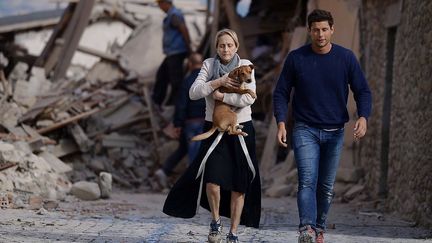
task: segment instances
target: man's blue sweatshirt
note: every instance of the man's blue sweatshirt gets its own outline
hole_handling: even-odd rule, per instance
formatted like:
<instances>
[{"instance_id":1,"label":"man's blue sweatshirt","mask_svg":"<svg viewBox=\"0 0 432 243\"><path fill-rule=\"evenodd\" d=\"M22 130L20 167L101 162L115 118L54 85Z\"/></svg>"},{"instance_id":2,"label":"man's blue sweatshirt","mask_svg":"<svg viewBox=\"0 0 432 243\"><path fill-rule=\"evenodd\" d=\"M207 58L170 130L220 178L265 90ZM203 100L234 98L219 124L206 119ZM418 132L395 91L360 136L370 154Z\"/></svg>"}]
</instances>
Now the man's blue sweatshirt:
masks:
<instances>
[{"instance_id":1,"label":"man's blue sweatshirt","mask_svg":"<svg viewBox=\"0 0 432 243\"><path fill-rule=\"evenodd\" d=\"M346 106L349 92L349 88L352 90L357 107L358 116L368 118L371 112L371 93L366 80L358 62L354 54L350 50L336 44L332 44L331 50L325 54L318 54L313 51L311 45L309 44L290 52L286 60L273 94L273 98L274 114L277 122L286 122L286 119L291 90L294 88L293 100L293 114L295 121L300 121L314 127L327 129L336 128L341 128L349 119L348 111Z\"/></svg>"}]
</instances>

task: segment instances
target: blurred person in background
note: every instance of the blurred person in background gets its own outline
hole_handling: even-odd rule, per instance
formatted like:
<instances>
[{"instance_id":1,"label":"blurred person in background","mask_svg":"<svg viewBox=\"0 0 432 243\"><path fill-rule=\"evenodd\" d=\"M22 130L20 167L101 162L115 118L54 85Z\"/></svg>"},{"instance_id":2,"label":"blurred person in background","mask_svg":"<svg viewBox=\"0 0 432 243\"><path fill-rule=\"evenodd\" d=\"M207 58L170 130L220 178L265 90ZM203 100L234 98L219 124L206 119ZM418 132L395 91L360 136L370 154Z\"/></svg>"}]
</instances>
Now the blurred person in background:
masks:
<instances>
[{"instance_id":1,"label":"blurred person in background","mask_svg":"<svg viewBox=\"0 0 432 243\"><path fill-rule=\"evenodd\" d=\"M156 109L158 112L162 112L162 105L165 99L168 86L171 85L171 94L166 104L171 105L176 101L178 91L184 76L183 65L185 59L191 51L191 46L189 32L182 12L174 6L172 0L157 0L159 8L167 14L163 21L163 37L162 41L165 57L162 63L159 67L156 75L156 79L152 94L152 99Z\"/></svg>"},{"instance_id":2,"label":"blurred person in background","mask_svg":"<svg viewBox=\"0 0 432 243\"><path fill-rule=\"evenodd\" d=\"M189 89L197 77L202 65L203 59L201 54L197 53L192 53L188 59L188 64L187 64L189 73L183 82L178 93L177 101L175 104L175 108L173 121L163 130L165 134L174 139L178 139L179 143L177 148L167 159L163 164L162 168L158 169L155 173L157 179L162 188L168 188L168 177L171 176L174 169L187 154L189 158L188 165L195 159L200 145L200 141L191 141L192 137L203 132L205 112L205 99L191 100L189 97Z\"/></svg>"}]
</instances>

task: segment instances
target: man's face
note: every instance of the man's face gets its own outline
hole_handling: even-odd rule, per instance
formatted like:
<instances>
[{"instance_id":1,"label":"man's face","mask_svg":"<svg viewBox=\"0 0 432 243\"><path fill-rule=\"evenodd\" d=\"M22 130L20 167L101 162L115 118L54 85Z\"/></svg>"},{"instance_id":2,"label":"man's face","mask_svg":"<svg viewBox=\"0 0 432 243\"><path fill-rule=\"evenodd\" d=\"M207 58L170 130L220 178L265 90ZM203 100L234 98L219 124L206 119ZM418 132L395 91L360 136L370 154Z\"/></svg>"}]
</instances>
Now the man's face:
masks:
<instances>
[{"instance_id":1,"label":"man's face","mask_svg":"<svg viewBox=\"0 0 432 243\"><path fill-rule=\"evenodd\" d=\"M330 44L331 38L331 37L334 31L333 27L330 27L328 21L323 21L319 22L312 22L309 31L310 37L311 35L312 44L316 47L321 48L325 47Z\"/></svg>"},{"instance_id":2,"label":"man's face","mask_svg":"<svg viewBox=\"0 0 432 243\"><path fill-rule=\"evenodd\" d=\"M163 1L158 1L158 5L160 9L166 13L169 9L169 4Z\"/></svg>"}]
</instances>

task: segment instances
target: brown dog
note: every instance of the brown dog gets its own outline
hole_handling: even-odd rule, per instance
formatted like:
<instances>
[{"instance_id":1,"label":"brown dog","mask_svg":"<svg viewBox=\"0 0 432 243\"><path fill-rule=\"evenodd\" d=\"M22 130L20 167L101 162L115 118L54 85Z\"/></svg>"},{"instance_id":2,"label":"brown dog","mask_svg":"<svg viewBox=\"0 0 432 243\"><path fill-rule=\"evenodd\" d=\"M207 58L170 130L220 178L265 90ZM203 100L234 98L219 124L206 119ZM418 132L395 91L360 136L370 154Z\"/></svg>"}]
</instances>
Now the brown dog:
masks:
<instances>
[{"instance_id":1,"label":"brown dog","mask_svg":"<svg viewBox=\"0 0 432 243\"><path fill-rule=\"evenodd\" d=\"M226 132L231 135L240 135L247 136L248 134L239 130L238 131L237 117L236 113L232 109L230 105L226 104L221 101L215 100L215 104L212 119L213 117L213 127L209 131L195 136L190 140L197 141L205 139L209 137L217 130L221 131ZM223 93L227 93L250 94L254 98L256 98L256 94L250 89L245 89L245 83L251 83L251 74L254 67L251 63L251 65L243 65L231 71L227 76L240 84L240 86L231 88L223 87L218 88L219 91Z\"/></svg>"}]
</instances>

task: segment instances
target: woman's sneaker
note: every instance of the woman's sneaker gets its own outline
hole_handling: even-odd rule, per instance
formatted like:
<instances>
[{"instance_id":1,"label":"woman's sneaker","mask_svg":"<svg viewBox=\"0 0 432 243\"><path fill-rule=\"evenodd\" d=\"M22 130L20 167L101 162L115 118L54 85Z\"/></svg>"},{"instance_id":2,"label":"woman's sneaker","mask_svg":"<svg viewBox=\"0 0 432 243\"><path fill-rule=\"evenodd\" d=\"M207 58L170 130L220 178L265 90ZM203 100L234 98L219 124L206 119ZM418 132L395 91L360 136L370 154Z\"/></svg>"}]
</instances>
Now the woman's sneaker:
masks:
<instances>
[{"instance_id":1,"label":"woman's sneaker","mask_svg":"<svg viewBox=\"0 0 432 243\"><path fill-rule=\"evenodd\" d=\"M315 243L316 235L315 231L311 228L312 227L308 225L301 228L300 229L300 235L298 241L298 243Z\"/></svg>"},{"instance_id":2,"label":"woman's sneaker","mask_svg":"<svg viewBox=\"0 0 432 243\"><path fill-rule=\"evenodd\" d=\"M221 243L222 241L222 226L219 217L219 220L212 220L212 222L210 224L210 228L208 238L209 243Z\"/></svg>"},{"instance_id":3,"label":"woman's sneaker","mask_svg":"<svg viewBox=\"0 0 432 243\"><path fill-rule=\"evenodd\" d=\"M227 233L226 242L227 243L237 243L239 242L238 238L239 237L235 235L231 232L230 231L228 235Z\"/></svg>"}]
</instances>

